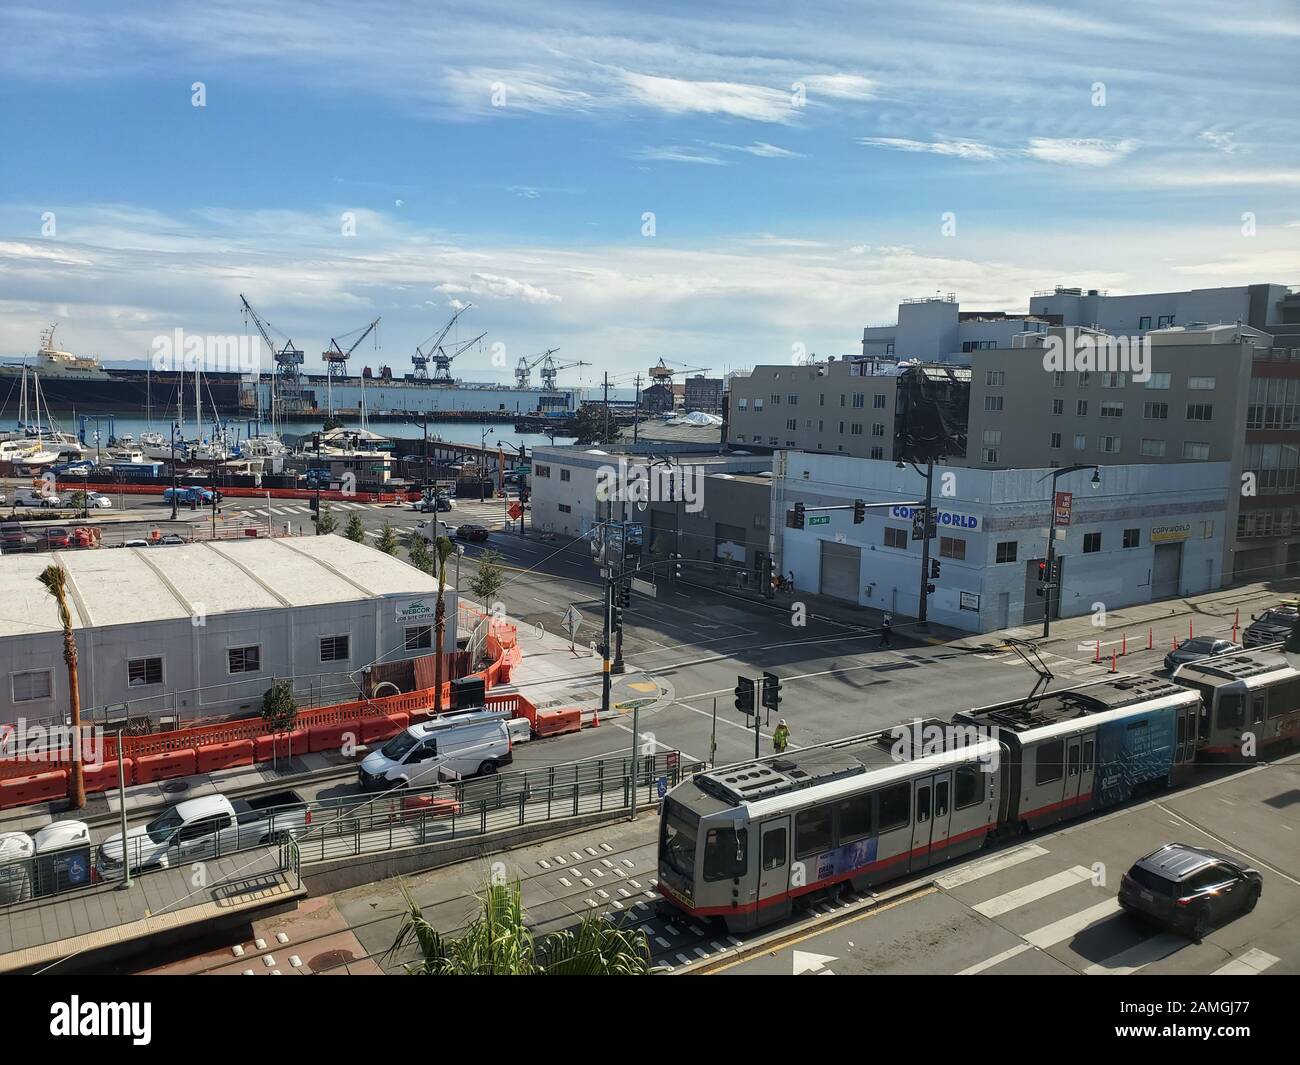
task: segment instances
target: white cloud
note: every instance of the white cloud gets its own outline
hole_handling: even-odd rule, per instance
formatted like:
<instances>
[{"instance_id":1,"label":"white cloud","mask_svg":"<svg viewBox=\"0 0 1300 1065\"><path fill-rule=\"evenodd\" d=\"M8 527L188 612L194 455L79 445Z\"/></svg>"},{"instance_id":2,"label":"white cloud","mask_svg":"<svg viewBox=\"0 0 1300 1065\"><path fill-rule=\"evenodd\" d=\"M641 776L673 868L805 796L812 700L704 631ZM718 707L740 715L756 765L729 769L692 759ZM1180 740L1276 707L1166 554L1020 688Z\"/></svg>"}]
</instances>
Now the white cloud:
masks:
<instances>
[{"instance_id":1,"label":"white cloud","mask_svg":"<svg viewBox=\"0 0 1300 1065\"><path fill-rule=\"evenodd\" d=\"M1130 139L1114 141L1100 139L1056 138L1032 138L1026 152L1030 157L1049 163L1071 166L1105 167L1128 156L1137 146L1137 142Z\"/></svg>"},{"instance_id":2,"label":"white cloud","mask_svg":"<svg viewBox=\"0 0 1300 1065\"><path fill-rule=\"evenodd\" d=\"M869 100L875 98L878 82L865 76L848 74L833 74L831 75L809 75L801 78L809 98L826 97L845 100Z\"/></svg>"},{"instance_id":3,"label":"white cloud","mask_svg":"<svg viewBox=\"0 0 1300 1065\"><path fill-rule=\"evenodd\" d=\"M1239 150L1240 146L1236 143L1232 132L1221 132L1206 130L1199 135L1199 139L1208 143L1215 148L1226 154L1232 154Z\"/></svg>"},{"instance_id":4,"label":"white cloud","mask_svg":"<svg viewBox=\"0 0 1300 1065\"><path fill-rule=\"evenodd\" d=\"M1000 150L981 143L970 141L946 141L928 142L905 138L887 137L858 138L858 142L866 146L913 153L927 153L983 160L990 160L1000 157Z\"/></svg>"},{"instance_id":5,"label":"white cloud","mask_svg":"<svg viewBox=\"0 0 1300 1065\"><path fill-rule=\"evenodd\" d=\"M662 147L648 147L636 151L635 157L643 160L700 164L722 166L729 165L726 161L716 156L691 147L664 146Z\"/></svg>"},{"instance_id":6,"label":"white cloud","mask_svg":"<svg viewBox=\"0 0 1300 1065\"><path fill-rule=\"evenodd\" d=\"M674 114L696 113L717 114L772 123L785 123L791 121L795 113L792 96L789 92L749 84L715 81L691 81L677 78L653 76L628 71L622 75L626 85L641 103Z\"/></svg>"}]
</instances>

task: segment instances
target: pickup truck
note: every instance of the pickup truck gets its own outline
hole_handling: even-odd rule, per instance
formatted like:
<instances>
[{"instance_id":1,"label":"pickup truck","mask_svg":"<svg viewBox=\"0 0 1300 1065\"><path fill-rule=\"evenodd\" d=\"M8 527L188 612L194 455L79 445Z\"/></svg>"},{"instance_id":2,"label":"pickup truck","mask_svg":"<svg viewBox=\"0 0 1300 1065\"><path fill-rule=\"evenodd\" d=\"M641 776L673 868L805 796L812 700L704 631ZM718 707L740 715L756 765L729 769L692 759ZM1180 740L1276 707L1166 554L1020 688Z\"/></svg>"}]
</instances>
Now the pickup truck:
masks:
<instances>
[{"instance_id":1,"label":"pickup truck","mask_svg":"<svg viewBox=\"0 0 1300 1065\"><path fill-rule=\"evenodd\" d=\"M220 794L186 800L168 808L146 824L128 829L125 850L132 872L173 866L301 836L308 830L312 818L306 802L297 792L286 790L245 800L231 800ZM124 845L120 831L100 843L95 864L101 878L114 878L122 875Z\"/></svg>"}]
</instances>

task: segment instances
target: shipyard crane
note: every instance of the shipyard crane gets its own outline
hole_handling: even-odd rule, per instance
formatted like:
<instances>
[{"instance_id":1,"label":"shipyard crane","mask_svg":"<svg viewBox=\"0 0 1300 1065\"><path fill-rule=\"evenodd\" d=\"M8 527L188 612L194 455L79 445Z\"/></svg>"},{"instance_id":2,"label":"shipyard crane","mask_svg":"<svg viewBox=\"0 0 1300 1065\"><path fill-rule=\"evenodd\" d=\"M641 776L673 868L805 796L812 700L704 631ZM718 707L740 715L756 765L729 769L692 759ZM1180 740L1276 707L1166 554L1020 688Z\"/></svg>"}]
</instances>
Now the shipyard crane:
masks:
<instances>
[{"instance_id":1,"label":"shipyard crane","mask_svg":"<svg viewBox=\"0 0 1300 1065\"><path fill-rule=\"evenodd\" d=\"M540 372L543 388L550 391L556 391L558 387L556 381L558 371L575 367L592 365L587 362L579 360L557 363L548 356L543 363Z\"/></svg>"},{"instance_id":2,"label":"shipyard crane","mask_svg":"<svg viewBox=\"0 0 1300 1065\"><path fill-rule=\"evenodd\" d=\"M486 331L470 340L446 346L439 344L430 356L433 363L433 381L443 383L449 383L453 381L450 370L451 362L470 347L480 342L486 335Z\"/></svg>"},{"instance_id":3,"label":"shipyard crane","mask_svg":"<svg viewBox=\"0 0 1300 1065\"><path fill-rule=\"evenodd\" d=\"M551 357L560 348L554 348L529 356L521 356L515 370L516 386L520 390L529 388L531 384L531 370L541 362Z\"/></svg>"},{"instance_id":4,"label":"shipyard crane","mask_svg":"<svg viewBox=\"0 0 1300 1065\"><path fill-rule=\"evenodd\" d=\"M295 347L293 341L256 313L242 293L240 297L246 322L251 318L271 353L274 363L271 398L273 424L278 424L279 415L283 413L299 413L305 409L301 380L301 369L304 359L303 351ZM272 331L284 338L284 345L279 348L271 336Z\"/></svg>"},{"instance_id":5,"label":"shipyard crane","mask_svg":"<svg viewBox=\"0 0 1300 1065\"><path fill-rule=\"evenodd\" d=\"M436 358L435 353L462 314L474 305L466 304L455 312L440 332L431 337L422 344L416 347L415 353L412 357L413 369L413 379L428 380L428 363Z\"/></svg>"},{"instance_id":6,"label":"shipyard crane","mask_svg":"<svg viewBox=\"0 0 1300 1065\"><path fill-rule=\"evenodd\" d=\"M345 350L337 339L331 338L329 348L321 354L326 365L328 378L346 378L346 365L349 357L369 334L376 329L381 319L377 318L365 327L342 336L345 341L355 334L359 333L354 342Z\"/></svg>"},{"instance_id":7,"label":"shipyard crane","mask_svg":"<svg viewBox=\"0 0 1300 1065\"><path fill-rule=\"evenodd\" d=\"M705 367L695 367L673 360L667 360L661 357L656 365L649 368L649 375L653 384L660 384L671 385L673 376L678 373L709 372L711 368Z\"/></svg>"}]
</instances>

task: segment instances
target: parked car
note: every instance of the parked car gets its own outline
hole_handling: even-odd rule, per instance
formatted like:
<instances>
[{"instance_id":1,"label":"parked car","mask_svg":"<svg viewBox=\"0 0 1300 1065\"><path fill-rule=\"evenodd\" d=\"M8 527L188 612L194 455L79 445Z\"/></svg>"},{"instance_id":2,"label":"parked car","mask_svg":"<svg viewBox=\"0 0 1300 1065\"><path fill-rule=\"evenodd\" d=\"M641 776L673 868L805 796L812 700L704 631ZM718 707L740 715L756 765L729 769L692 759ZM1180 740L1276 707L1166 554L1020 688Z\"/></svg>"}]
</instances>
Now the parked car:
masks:
<instances>
[{"instance_id":1,"label":"parked car","mask_svg":"<svg viewBox=\"0 0 1300 1065\"><path fill-rule=\"evenodd\" d=\"M17 549L26 545L28 538L21 524L17 522L2 522L0 526L0 545L6 549Z\"/></svg>"},{"instance_id":2,"label":"parked car","mask_svg":"<svg viewBox=\"0 0 1300 1065\"><path fill-rule=\"evenodd\" d=\"M457 528L440 519L435 518L418 522L414 528L414 533L431 542L438 537L444 537L450 539L455 539L458 532Z\"/></svg>"},{"instance_id":3,"label":"parked car","mask_svg":"<svg viewBox=\"0 0 1300 1065\"><path fill-rule=\"evenodd\" d=\"M457 527L455 537L463 541L472 542L487 541L489 537L489 531L485 526L473 524L464 524Z\"/></svg>"},{"instance_id":4,"label":"parked car","mask_svg":"<svg viewBox=\"0 0 1300 1065\"><path fill-rule=\"evenodd\" d=\"M1261 873L1242 860L1209 849L1175 843L1166 845L1136 862L1122 878L1118 900L1123 908L1139 917L1173 929L1199 942L1211 928L1253 910L1263 892Z\"/></svg>"},{"instance_id":5,"label":"parked car","mask_svg":"<svg viewBox=\"0 0 1300 1065\"><path fill-rule=\"evenodd\" d=\"M220 794L187 800L168 808L148 823L128 829L124 846L121 832L108 837L99 847L95 863L101 877L114 879L122 874L124 851L132 872L183 864L224 853L298 837L308 830L312 818L306 802L297 792L286 790L246 800L231 800Z\"/></svg>"},{"instance_id":6,"label":"parked car","mask_svg":"<svg viewBox=\"0 0 1300 1065\"><path fill-rule=\"evenodd\" d=\"M174 533L170 533L162 536L159 540L155 542L156 546L172 546L183 545L187 542L181 535Z\"/></svg>"},{"instance_id":7,"label":"parked car","mask_svg":"<svg viewBox=\"0 0 1300 1065\"><path fill-rule=\"evenodd\" d=\"M222 498L221 493L201 486L184 486L174 489L170 487L163 490L163 499L164 503L170 504L174 494L178 504L188 505L192 502L208 505L215 501L219 502Z\"/></svg>"},{"instance_id":8,"label":"parked car","mask_svg":"<svg viewBox=\"0 0 1300 1065\"><path fill-rule=\"evenodd\" d=\"M416 789L433 786L449 778L487 775L512 762L512 743L504 714L488 711L470 711L443 715L433 721L409 727L392 738L380 749L369 753L361 763L358 772L360 784L367 791L406 786Z\"/></svg>"},{"instance_id":9,"label":"parked car","mask_svg":"<svg viewBox=\"0 0 1300 1065\"><path fill-rule=\"evenodd\" d=\"M125 541L122 546L125 547L149 547L149 542L144 539L134 538Z\"/></svg>"},{"instance_id":10,"label":"parked car","mask_svg":"<svg viewBox=\"0 0 1300 1065\"><path fill-rule=\"evenodd\" d=\"M108 496L95 492L87 493L87 499L86 504L89 509L111 509L113 505L111 500Z\"/></svg>"},{"instance_id":11,"label":"parked car","mask_svg":"<svg viewBox=\"0 0 1300 1065\"><path fill-rule=\"evenodd\" d=\"M14 505L25 507L32 506L48 508L62 506L62 501L57 494L46 489L31 487L25 487L16 489Z\"/></svg>"},{"instance_id":12,"label":"parked car","mask_svg":"<svg viewBox=\"0 0 1300 1065\"><path fill-rule=\"evenodd\" d=\"M1182 664L1215 655L1225 654L1242 650L1242 646L1229 640L1210 637L1196 637L1182 641L1175 650L1168 652L1164 659L1164 667L1171 672Z\"/></svg>"},{"instance_id":13,"label":"parked car","mask_svg":"<svg viewBox=\"0 0 1300 1065\"><path fill-rule=\"evenodd\" d=\"M413 510L423 513L436 512L446 512L454 509L454 503L449 496L440 494L435 497L423 497L411 503Z\"/></svg>"},{"instance_id":14,"label":"parked car","mask_svg":"<svg viewBox=\"0 0 1300 1065\"><path fill-rule=\"evenodd\" d=\"M68 528L56 527L48 527L43 530L42 539L44 548L62 548L71 546L71 536Z\"/></svg>"},{"instance_id":15,"label":"parked car","mask_svg":"<svg viewBox=\"0 0 1300 1065\"><path fill-rule=\"evenodd\" d=\"M1282 642L1287 639L1294 624L1300 616L1300 612L1293 606L1274 607L1261 615L1252 615L1252 624L1244 631L1243 642L1246 648Z\"/></svg>"}]
</instances>

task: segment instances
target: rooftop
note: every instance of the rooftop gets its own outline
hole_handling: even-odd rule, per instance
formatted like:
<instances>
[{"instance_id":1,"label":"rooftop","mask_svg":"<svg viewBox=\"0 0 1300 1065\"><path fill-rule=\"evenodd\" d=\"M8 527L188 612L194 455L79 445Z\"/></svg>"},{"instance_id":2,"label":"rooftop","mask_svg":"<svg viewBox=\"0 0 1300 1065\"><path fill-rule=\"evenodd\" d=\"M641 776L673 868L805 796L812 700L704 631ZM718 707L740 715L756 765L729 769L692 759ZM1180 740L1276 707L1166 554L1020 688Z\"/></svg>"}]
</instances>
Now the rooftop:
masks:
<instances>
[{"instance_id":1,"label":"rooftop","mask_svg":"<svg viewBox=\"0 0 1300 1065\"><path fill-rule=\"evenodd\" d=\"M136 624L233 612L354 602L379 597L437 594L437 581L402 560L339 536L212 541L179 546L86 550L6 556L0 564L7 595L0 611L0 638L61 630L56 601L36 579L46 566L58 561L68 573L73 625L77 628Z\"/></svg>"}]
</instances>

